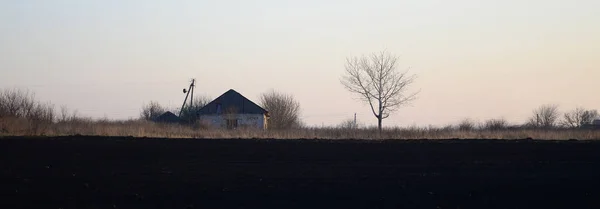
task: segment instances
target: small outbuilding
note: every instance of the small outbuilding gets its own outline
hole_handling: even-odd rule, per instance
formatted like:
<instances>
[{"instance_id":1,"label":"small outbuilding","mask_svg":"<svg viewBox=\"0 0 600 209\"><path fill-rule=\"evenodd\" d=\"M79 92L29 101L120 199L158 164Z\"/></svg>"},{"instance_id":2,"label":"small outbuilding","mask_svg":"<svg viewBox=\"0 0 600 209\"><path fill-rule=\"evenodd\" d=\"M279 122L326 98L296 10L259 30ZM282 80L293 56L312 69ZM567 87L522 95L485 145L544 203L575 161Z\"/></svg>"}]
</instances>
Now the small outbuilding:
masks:
<instances>
[{"instance_id":1,"label":"small outbuilding","mask_svg":"<svg viewBox=\"0 0 600 209\"><path fill-rule=\"evenodd\" d=\"M246 128L267 129L267 123L269 116L266 110L234 90L229 90L197 111L198 119L204 125L214 128L225 128L229 129Z\"/></svg>"},{"instance_id":2,"label":"small outbuilding","mask_svg":"<svg viewBox=\"0 0 600 209\"><path fill-rule=\"evenodd\" d=\"M180 123L181 121L181 120L178 116L173 113L169 111L166 112L159 116L154 120L155 122L164 123Z\"/></svg>"}]
</instances>

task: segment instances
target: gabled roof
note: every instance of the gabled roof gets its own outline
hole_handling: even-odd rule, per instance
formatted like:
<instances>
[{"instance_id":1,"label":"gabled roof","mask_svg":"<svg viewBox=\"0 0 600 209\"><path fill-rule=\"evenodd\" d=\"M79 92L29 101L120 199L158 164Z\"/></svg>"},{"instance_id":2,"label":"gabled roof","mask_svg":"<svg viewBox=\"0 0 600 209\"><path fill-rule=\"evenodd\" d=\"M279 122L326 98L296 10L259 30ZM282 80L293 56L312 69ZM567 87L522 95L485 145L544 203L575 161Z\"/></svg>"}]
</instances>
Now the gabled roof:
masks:
<instances>
[{"instance_id":1,"label":"gabled roof","mask_svg":"<svg viewBox=\"0 0 600 209\"><path fill-rule=\"evenodd\" d=\"M169 111L166 112L159 116L154 120L155 122L172 123L177 123L181 121L181 119L173 113Z\"/></svg>"},{"instance_id":2,"label":"gabled roof","mask_svg":"<svg viewBox=\"0 0 600 209\"><path fill-rule=\"evenodd\" d=\"M239 93L232 89L231 89L226 92L209 103L196 112L201 115L206 114L216 114L225 113L229 108L233 108L237 114L266 114L267 112L266 110L248 99Z\"/></svg>"}]
</instances>

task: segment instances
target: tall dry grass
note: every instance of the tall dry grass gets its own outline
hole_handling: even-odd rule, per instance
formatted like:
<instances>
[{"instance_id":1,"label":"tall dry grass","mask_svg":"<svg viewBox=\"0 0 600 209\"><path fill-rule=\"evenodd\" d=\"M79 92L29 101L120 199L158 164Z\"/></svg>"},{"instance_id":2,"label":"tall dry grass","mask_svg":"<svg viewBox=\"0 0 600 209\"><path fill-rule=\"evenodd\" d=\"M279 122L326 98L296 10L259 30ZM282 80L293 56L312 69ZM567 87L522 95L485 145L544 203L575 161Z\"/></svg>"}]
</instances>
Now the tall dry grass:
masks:
<instances>
[{"instance_id":1,"label":"tall dry grass","mask_svg":"<svg viewBox=\"0 0 600 209\"><path fill-rule=\"evenodd\" d=\"M22 119L8 120L2 118L0 122L0 127L8 128L0 131L0 136L18 136L39 135L54 136L77 135L114 136L150 137L169 138L224 138L289 139L455 139L526 139L524 138L563 140L569 139L590 140L600 140L600 129L554 129L548 130L517 128L498 130L478 129L462 130L458 128L448 127L437 128L433 127L421 128L417 127L399 128L385 128L380 135L376 128L361 128L363 129L323 127L302 128L289 130L273 130L239 129L232 130L222 129L209 129L177 124L164 124L141 120L113 121L104 119L94 120L87 118L78 118L71 120L52 123L42 132L31 132L27 121Z\"/></svg>"}]
</instances>

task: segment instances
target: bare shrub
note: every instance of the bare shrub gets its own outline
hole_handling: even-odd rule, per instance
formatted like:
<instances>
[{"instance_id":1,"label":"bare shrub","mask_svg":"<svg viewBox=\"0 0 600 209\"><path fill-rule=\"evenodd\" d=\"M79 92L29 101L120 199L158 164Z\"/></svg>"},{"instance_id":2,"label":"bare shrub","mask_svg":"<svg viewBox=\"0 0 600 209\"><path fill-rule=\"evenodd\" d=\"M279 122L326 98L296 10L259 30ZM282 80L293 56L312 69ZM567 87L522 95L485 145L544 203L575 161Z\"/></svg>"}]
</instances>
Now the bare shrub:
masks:
<instances>
[{"instance_id":1,"label":"bare shrub","mask_svg":"<svg viewBox=\"0 0 600 209\"><path fill-rule=\"evenodd\" d=\"M26 134L43 134L53 122L55 116L53 104L47 103L43 103L36 101L34 94L29 92L28 90L12 89L5 89L0 92L0 117L4 120L10 120L14 122L13 124L4 124L0 129L6 132L16 132L14 131L22 132ZM15 125L20 124L19 127Z\"/></svg>"},{"instance_id":2,"label":"bare shrub","mask_svg":"<svg viewBox=\"0 0 600 209\"><path fill-rule=\"evenodd\" d=\"M547 129L555 127L559 118L558 105L548 104L547 105L543 105L533 110L533 114L528 121L527 125L536 128L543 128Z\"/></svg>"},{"instance_id":3,"label":"bare shrub","mask_svg":"<svg viewBox=\"0 0 600 209\"><path fill-rule=\"evenodd\" d=\"M29 112L27 117L31 125L30 127L32 134L36 135L44 133L52 124L54 120L55 115L54 113L54 109L53 105L48 103L44 104L40 103L36 103L33 109Z\"/></svg>"},{"instance_id":4,"label":"bare shrub","mask_svg":"<svg viewBox=\"0 0 600 209\"><path fill-rule=\"evenodd\" d=\"M299 117L300 111L300 103L294 99L292 95L278 92L271 90L270 92L264 93L260 96L260 102L261 106L267 110L270 117L268 121L268 129L286 129L297 128L301 127L301 122Z\"/></svg>"},{"instance_id":5,"label":"bare shrub","mask_svg":"<svg viewBox=\"0 0 600 209\"><path fill-rule=\"evenodd\" d=\"M154 101L150 101L147 105L143 106L142 110L140 114L140 118L145 120L152 121L156 119L158 117L166 112L165 108L161 106L158 102Z\"/></svg>"},{"instance_id":6,"label":"bare shrub","mask_svg":"<svg viewBox=\"0 0 600 209\"><path fill-rule=\"evenodd\" d=\"M509 124L508 123L504 118L499 118L501 119L491 119L487 120L482 124L481 129L484 130L494 131L505 130L507 129Z\"/></svg>"},{"instance_id":7,"label":"bare shrub","mask_svg":"<svg viewBox=\"0 0 600 209\"><path fill-rule=\"evenodd\" d=\"M0 94L0 117L26 118L29 112L34 108L35 104L34 95L27 90L13 89L4 89Z\"/></svg>"},{"instance_id":8,"label":"bare shrub","mask_svg":"<svg viewBox=\"0 0 600 209\"><path fill-rule=\"evenodd\" d=\"M475 129L476 127L476 123L472 120L468 118L461 120L457 126L457 129L461 131L471 131Z\"/></svg>"},{"instance_id":9,"label":"bare shrub","mask_svg":"<svg viewBox=\"0 0 600 209\"><path fill-rule=\"evenodd\" d=\"M347 119L341 122L337 127L343 129L358 129L360 125L359 126L358 122L351 118L349 119Z\"/></svg>"},{"instance_id":10,"label":"bare shrub","mask_svg":"<svg viewBox=\"0 0 600 209\"><path fill-rule=\"evenodd\" d=\"M61 123L62 122L74 121L78 119L79 117L77 109L71 112L69 110L66 106L62 105L60 109L60 114L58 115L57 122Z\"/></svg>"},{"instance_id":11,"label":"bare shrub","mask_svg":"<svg viewBox=\"0 0 600 209\"><path fill-rule=\"evenodd\" d=\"M569 112L565 113L564 112L563 119L561 122L561 126L562 125L569 128L579 128L589 124L595 119L599 116L599 115L597 110L587 110L583 108L579 107Z\"/></svg>"}]
</instances>

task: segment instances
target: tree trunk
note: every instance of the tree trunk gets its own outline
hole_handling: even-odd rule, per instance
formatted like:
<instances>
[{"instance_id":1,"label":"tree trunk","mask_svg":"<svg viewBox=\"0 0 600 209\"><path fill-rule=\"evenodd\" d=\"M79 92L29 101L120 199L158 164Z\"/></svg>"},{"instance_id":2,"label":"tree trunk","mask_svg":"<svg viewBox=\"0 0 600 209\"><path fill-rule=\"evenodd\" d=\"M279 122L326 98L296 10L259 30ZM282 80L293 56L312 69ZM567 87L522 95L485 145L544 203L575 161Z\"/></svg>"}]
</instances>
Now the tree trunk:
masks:
<instances>
[{"instance_id":1,"label":"tree trunk","mask_svg":"<svg viewBox=\"0 0 600 209\"><path fill-rule=\"evenodd\" d=\"M378 122L378 127L379 133L381 136L382 128L382 119L381 114L378 118L377 116Z\"/></svg>"},{"instance_id":2,"label":"tree trunk","mask_svg":"<svg viewBox=\"0 0 600 209\"><path fill-rule=\"evenodd\" d=\"M381 137L382 129L383 110L382 107L382 100L381 91L379 91L378 106L378 116L377 114L378 123L379 137ZM381 90L381 86L380 84L380 88Z\"/></svg>"}]
</instances>

